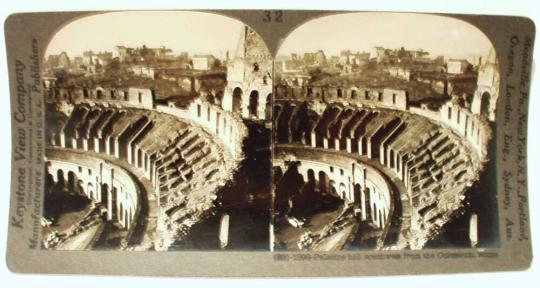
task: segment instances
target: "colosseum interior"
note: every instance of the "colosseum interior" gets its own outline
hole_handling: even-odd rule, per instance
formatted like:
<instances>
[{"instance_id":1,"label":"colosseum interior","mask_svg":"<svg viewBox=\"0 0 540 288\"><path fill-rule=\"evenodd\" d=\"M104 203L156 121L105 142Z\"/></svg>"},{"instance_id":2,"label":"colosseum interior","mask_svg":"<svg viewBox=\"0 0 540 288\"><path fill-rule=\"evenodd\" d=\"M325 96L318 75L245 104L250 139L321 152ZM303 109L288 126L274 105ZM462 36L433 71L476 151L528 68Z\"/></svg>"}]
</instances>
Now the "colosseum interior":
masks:
<instances>
[{"instance_id":1,"label":"colosseum interior","mask_svg":"<svg viewBox=\"0 0 540 288\"><path fill-rule=\"evenodd\" d=\"M159 250L211 249L252 250L269 249L270 195L270 115L266 109L271 109L272 73L271 58L261 38L250 28L242 25L236 52L226 61L204 69L208 58L194 56L188 67L165 67L169 58L159 54L165 48L155 48L150 56L147 47L122 52L123 47L117 48L119 67L131 67L129 58L146 57L159 63L153 79L145 79L126 73L127 79L110 76L111 65L104 65L102 73L86 68L83 74L45 78L47 134L46 165L47 177L44 215L43 244L44 248L73 250L86 249ZM181 55L174 64L181 62Z\"/></svg>"},{"instance_id":2,"label":"colosseum interior","mask_svg":"<svg viewBox=\"0 0 540 288\"><path fill-rule=\"evenodd\" d=\"M133 250L302 250L325 251L372 249L414 249L497 245L496 192L490 180L496 167L493 159L496 103L499 84L498 61L494 50L476 64L432 55L425 51L374 47L371 52L353 52L344 49L339 55L325 55L323 50L272 57L262 39L249 27L242 25L235 52L218 59L212 55L174 55L164 46L157 48L116 46L113 52L86 52L80 57L69 57L65 52L47 57L43 77L46 90L46 173L42 242L44 248L63 250L108 249Z\"/></svg>"},{"instance_id":3,"label":"colosseum interior","mask_svg":"<svg viewBox=\"0 0 540 288\"><path fill-rule=\"evenodd\" d=\"M325 251L371 249L411 249L488 246L497 245L497 227L493 216L496 210L494 187L490 183L495 168L492 159L495 110L499 82L498 62L493 48L474 66L466 60L436 57L423 50L393 49L376 46L369 52L356 52L340 43L352 41L345 27L365 16L353 13L320 18L304 24L283 42L288 54L279 51L275 64L275 94L273 116L275 208L274 233L275 250L302 250ZM340 47L337 55L321 50L300 50L314 34L334 31L338 25L346 31L328 35L326 47ZM363 23L381 35L382 19L395 22L396 15L387 14L388 18L365 18ZM365 39L359 42L375 42L384 40ZM336 27L325 29L336 23Z\"/></svg>"}]
</instances>

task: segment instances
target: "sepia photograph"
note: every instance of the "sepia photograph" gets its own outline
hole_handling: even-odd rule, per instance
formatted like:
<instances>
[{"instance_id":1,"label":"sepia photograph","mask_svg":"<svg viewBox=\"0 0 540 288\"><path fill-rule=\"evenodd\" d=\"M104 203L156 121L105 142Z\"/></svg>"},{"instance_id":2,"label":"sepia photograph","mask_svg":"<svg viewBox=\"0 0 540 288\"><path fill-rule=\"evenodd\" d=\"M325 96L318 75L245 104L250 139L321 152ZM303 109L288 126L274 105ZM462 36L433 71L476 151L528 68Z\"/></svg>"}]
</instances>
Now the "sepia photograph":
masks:
<instances>
[{"instance_id":1,"label":"sepia photograph","mask_svg":"<svg viewBox=\"0 0 540 288\"><path fill-rule=\"evenodd\" d=\"M299 25L281 42L275 61L273 132L273 241L275 251L408 250L443 248L499 247L499 235L495 162L495 111L499 88L499 69L497 54L491 42L481 30L464 21L444 16L410 13L365 13L338 14L316 18Z\"/></svg>"},{"instance_id":2,"label":"sepia photograph","mask_svg":"<svg viewBox=\"0 0 540 288\"><path fill-rule=\"evenodd\" d=\"M392 276L398 285L413 275L493 273L502 276L533 268L535 195L530 184L534 164L534 109L534 67L535 21L509 10L506 14L470 10L454 11L446 7L421 4L415 8L398 1L403 6L340 8L333 2L326 10L310 6L286 9L197 6L151 6L68 7L61 3L31 12L25 6L4 16L6 75L6 141L7 188L5 271L20 278L27 274L96 275L103 283L109 283L108 275L144 277L225 277L286 277L288 283L296 277L315 277L314 282L327 287L323 278L377 276ZM456 281L435 281L445 287ZM469 282L470 275L454 275ZM138 280L135 286L149 286Z\"/></svg>"},{"instance_id":3,"label":"sepia photograph","mask_svg":"<svg viewBox=\"0 0 540 288\"><path fill-rule=\"evenodd\" d=\"M41 248L56 250L124 250L147 251L188 250L269 250L271 246L271 135L272 59L263 40L254 30L235 19L207 12L169 11L100 13L76 19L61 27L48 44L43 61L42 75L45 98L45 177Z\"/></svg>"}]
</instances>

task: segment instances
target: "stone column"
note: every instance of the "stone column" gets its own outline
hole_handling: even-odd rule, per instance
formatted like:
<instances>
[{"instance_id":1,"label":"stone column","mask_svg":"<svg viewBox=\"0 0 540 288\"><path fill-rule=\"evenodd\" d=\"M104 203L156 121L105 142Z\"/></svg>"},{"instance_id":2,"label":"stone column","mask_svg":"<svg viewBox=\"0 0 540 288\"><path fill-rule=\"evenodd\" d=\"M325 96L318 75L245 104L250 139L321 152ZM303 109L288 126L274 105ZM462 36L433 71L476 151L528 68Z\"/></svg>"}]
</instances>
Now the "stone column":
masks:
<instances>
[{"instance_id":1,"label":"stone column","mask_svg":"<svg viewBox=\"0 0 540 288\"><path fill-rule=\"evenodd\" d=\"M77 139L73 137L71 137L71 145L73 149L78 149L77 144Z\"/></svg>"},{"instance_id":2,"label":"stone column","mask_svg":"<svg viewBox=\"0 0 540 288\"><path fill-rule=\"evenodd\" d=\"M105 151L107 155L111 155L110 152L111 152L110 149L110 138L108 135L105 139L104 143L105 145Z\"/></svg>"},{"instance_id":3,"label":"stone column","mask_svg":"<svg viewBox=\"0 0 540 288\"><path fill-rule=\"evenodd\" d=\"M476 248L478 244L478 218L477 214L473 213L472 214L469 223L469 237L471 244L471 248Z\"/></svg>"},{"instance_id":4,"label":"stone column","mask_svg":"<svg viewBox=\"0 0 540 288\"><path fill-rule=\"evenodd\" d=\"M99 138L95 137L94 139L93 137L94 145L94 152L99 153L100 149L100 143Z\"/></svg>"},{"instance_id":5,"label":"stone column","mask_svg":"<svg viewBox=\"0 0 540 288\"><path fill-rule=\"evenodd\" d=\"M371 139L369 138L368 137L366 142L367 146L367 154L370 159L372 158L372 153L371 149L372 151Z\"/></svg>"},{"instance_id":6,"label":"stone column","mask_svg":"<svg viewBox=\"0 0 540 288\"><path fill-rule=\"evenodd\" d=\"M112 186L108 188L107 194L108 198L107 205L107 220L111 221L113 219L113 215L112 213L113 209L112 194Z\"/></svg>"},{"instance_id":7,"label":"stone column","mask_svg":"<svg viewBox=\"0 0 540 288\"><path fill-rule=\"evenodd\" d=\"M65 138L65 134L62 130L59 134L60 138L60 145L62 148L66 148Z\"/></svg>"},{"instance_id":8,"label":"stone column","mask_svg":"<svg viewBox=\"0 0 540 288\"><path fill-rule=\"evenodd\" d=\"M84 138L82 138L83 149L86 151L88 151L88 139Z\"/></svg>"},{"instance_id":9,"label":"stone column","mask_svg":"<svg viewBox=\"0 0 540 288\"><path fill-rule=\"evenodd\" d=\"M127 148L126 146L127 154L127 160L129 164L133 165L133 154L132 156L133 150L131 146L131 142L129 142L126 144Z\"/></svg>"},{"instance_id":10,"label":"stone column","mask_svg":"<svg viewBox=\"0 0 540 288\"><path fill-rule=\"evenodd\" d=\"M226 248L228 244L229 224L229 215L225 213L225 214L222 215L220 223L219 232L219 240L221 250Z\"/></svg>"},{"instance_id":11,"label":"stone column","mask_svg":"<svg viewBox=\"0 0 540 288\"><path fill-rule=\"evenodd\" d=\"M316 133L317 132L313 131L311 133L311 145L312 147L316 147L317 144L316 139Z\"/></svg>"}]
</instances>

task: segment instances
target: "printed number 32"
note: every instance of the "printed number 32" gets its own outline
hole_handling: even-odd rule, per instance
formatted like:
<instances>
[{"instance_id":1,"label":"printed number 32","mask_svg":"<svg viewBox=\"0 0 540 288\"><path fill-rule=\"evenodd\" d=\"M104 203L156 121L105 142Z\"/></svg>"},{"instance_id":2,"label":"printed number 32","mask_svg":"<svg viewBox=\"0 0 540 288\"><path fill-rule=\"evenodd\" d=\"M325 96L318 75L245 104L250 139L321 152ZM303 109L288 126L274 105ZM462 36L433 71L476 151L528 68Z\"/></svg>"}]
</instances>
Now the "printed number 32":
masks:
<instances>
[{"instance_id":1,"label":"printed number 32","mask_svg":"<svg viewBox=\"0 0 540 288\"><path fill-rule=\"evenodd\" d=\"M264 22L275 22L279 23L283 22L283 11L279 10L274 10L276 11L264 11L263 23Z\"/></svg>"}]
</instances>

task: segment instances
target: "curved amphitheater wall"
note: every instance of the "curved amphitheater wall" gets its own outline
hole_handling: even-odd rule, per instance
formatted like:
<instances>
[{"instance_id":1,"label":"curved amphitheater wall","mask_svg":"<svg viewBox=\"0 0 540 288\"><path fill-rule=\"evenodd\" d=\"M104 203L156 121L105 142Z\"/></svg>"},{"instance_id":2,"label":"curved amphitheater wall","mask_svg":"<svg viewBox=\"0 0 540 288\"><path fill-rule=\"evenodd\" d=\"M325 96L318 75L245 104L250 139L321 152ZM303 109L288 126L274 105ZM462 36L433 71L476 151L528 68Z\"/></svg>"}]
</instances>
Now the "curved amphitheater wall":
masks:
<instances>
[{"instance_id":1,"label":"curved amphitheater wall","mask_svg":"<svg viewBox=\"0 0 540 288\"><path fill-rule=\"evenodd\" d=\"M450 128L465 139L469 145L477 154L481 159L485 159L487 156L486 146L490 136L489 131L485 126L488 124L481 120L480 116L472 112L467 109L454 104L450 101L443 104L439 110L432 110L425 108L416 107L408 105L408 94L405 90L382 88L330 88L312 87L310 95L303 86L296 88L290 88L281 96L276 97L279 100L285 100L289 99L310 101L311 100L323 100L328 103L340 103L346 105L361 107L384 108L403 111L425 117L442 124ZM342 89L341 93L336 92L340 89ZM353 94L355 98L350 98ZM351 91L357 91L356 94Z\"/></svg>"},{"instance_id":2,"label":"curved amphitheater wall","mask_svg":"<svg viewBox=\"0 0 540 288\"><path fill-rule=\"evenodd\" d=\"M294 152L285 148L284 151L280 151L275 154L282 152L286 154L290 153L295 155L295 159L298 163L298 171L303 177L305 182L309 181L310 170L313 171L314 181L320 181L320 174L322 171L326 175L328 182L332 183L339 197L349 203L355 202L360 204L360 209L362 220L370 219L380 228L385 228L391 209L392 189L385 177L381 172L367 164L361 162L341 155L324 155L324 152L318 154L323 154L321 158L308 155L309 151L302 152L302 148L295 148ZM285 165L285 156L275 160L275 165Z\"/></svg>"},{"instance_id":3,"label":"curved amphitheater wall","mask_svg":"<svg viewBox=\"0 0 540 288\"><path fill-rule=\"evenodd\" d=\"M140 192L138 186L129 174L121 168L113 164L98 160L94 162L87 161L84 164L64 161L49 158L47 161L47 172L51 174L54 182L58 182L59 170L62 171L65 181L68 181L68 175L70 171L75 175L77 180L83 182L76 185L82 184L82 189L88 198L97 202L101 202L104 200L102 194L104 185L107 185L107 194L108 203L102 203L108 207L107 220L117 220L124 228L129 229L134 220L137 216L140 202L139 196ZM116 214L116 219L113 219L113 205L115 205L114 210L121 212ZM113 203L112 193L116 192L115 203Z\"/></svg>"},{"instance_id":4,"label":"curved amphitheater wall","mask_svg":"<svg viewBox=\"0 0 540 288\"><path fill-rule=\"evenodd\" d=\"M241 143L245 134L244 127L239 117L235 117L231 112L226 111L215 105L205 102L198 98L193 100L185 109L177 107L171 102L167 105L156 105L152 93L151 89L133 87L119 88L104 88L100 87L92 88L73 88L57 88L48 95L50 100L65 100L74 104L86 103L91 105L97 103L113 106L129 108L155 109L157 111L175 116L194 123L202 127L208 132L218 137L225 145L232 154L234 158L238 158L242 156ZM98 90L101 96L98 97ZM258 105L264 108L264 105Z\"/></svg>"}]
</instances>

